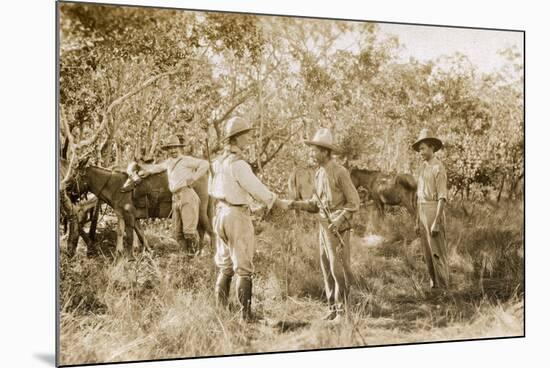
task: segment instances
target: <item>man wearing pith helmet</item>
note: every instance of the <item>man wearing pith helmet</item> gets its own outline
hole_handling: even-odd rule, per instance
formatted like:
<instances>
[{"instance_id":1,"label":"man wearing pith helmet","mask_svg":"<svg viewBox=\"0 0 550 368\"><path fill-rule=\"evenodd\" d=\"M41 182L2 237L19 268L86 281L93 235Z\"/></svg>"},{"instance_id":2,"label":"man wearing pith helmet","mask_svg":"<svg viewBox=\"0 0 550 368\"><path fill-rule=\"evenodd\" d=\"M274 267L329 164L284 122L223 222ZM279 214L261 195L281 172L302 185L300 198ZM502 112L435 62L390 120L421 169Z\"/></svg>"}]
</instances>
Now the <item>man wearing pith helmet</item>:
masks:
<instances>
[{"instance_id":1,"label":"man wearing pith helmet","mask_svg":"<svg viewBox=\"0 0 550 368\"><path fill-rule=\"evenodd\" d=\"M418 208L416 230L420 236L431 281L432 289L446 289L449 285L449 276L444 209L447 198L447 176L445 168L441 161L433 155L443 147L442 141L434 136L429 129L422 129L417 140L411 147L420 154L423 161L418 170L417 176L418 184L417 188Z\"/></svg>"},{"instance_id":2,"label":"man wearing pith helmet","mask_svg":"<svg viewBox=\"0 0 550 368\"><path fill-rule=\"evenodd\" d=\"M252 292L253 258L255 247L255 238L253 225L251 220L249 207L253 199L264 204L270 210L274 205L287 210L289 201L281 200L262 183L254 174L249 164L245 161L243 152L252 142L251 132L252 128L247 121L240 117L234 117L227 122L224 131L224 142L225 146L223 154L215 159L212 165L212 176L209 188L210 195L218 200L214 222L214 231L216 235L216 250L215 261L219 271L215 287L216 305L223 307L227 306L228 298L232 278L236 273L237 277L236 284L237 298L241 308L241 320L252 323L256 318L252 313L251 306Z\"/></svg>"},{"instance_id":3,"label":"man wearing pith helmet","mask_svg":"<svg viewBox=\"0 0 550 368\"><path fill-rule=\"evenodd\" d=\"M352 275L350 269L350 235L352 214L359 210L360 201L358 193L351 180L350 175L347 169L333 160L332 153L336 150L331 132L327 128L322 128L317 131L312 140L304 142L311 147L310 155L319 167L315 175L314 192L313 197L306 201L292 201L290 207L311 212L319 212L319 223L320 259L329 311L322 319L336 322L340 322L347 308L347 299Z\"/></svg>"}]
</instances>

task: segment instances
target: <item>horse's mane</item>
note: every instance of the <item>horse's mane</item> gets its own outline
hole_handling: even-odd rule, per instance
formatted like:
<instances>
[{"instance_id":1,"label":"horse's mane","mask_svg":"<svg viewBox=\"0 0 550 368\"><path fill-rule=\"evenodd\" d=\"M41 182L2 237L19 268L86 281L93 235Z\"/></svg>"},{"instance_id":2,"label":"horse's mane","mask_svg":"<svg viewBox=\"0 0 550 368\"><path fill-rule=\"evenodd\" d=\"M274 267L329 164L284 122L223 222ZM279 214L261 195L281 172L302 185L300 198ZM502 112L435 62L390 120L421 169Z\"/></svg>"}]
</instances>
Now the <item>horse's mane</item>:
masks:
<instances>
[{"instance_id":1,"label":"horse's mane","mask_svg":"<svg viewBox=\"0 0 550 368\"><path fill-rule=\"evenodd\" d=\"M350 173L352 172L356 172L360 174L369 174L382 172L379 170L375 170L363 169L355 167L352 167L350 171Z\"/></svg>"},{"instance_id":2,"label":"horse's mane","mask_svg":"<svg viewBox=\"0 0 550 368\"><path fill-rule=\"evenodd\" d=\"M90 168L100 169L100 170L104 171L108 171L110 172L115 170L111 169L110 169L96 165L89 165Z\"/></svg>"}]
</instances>

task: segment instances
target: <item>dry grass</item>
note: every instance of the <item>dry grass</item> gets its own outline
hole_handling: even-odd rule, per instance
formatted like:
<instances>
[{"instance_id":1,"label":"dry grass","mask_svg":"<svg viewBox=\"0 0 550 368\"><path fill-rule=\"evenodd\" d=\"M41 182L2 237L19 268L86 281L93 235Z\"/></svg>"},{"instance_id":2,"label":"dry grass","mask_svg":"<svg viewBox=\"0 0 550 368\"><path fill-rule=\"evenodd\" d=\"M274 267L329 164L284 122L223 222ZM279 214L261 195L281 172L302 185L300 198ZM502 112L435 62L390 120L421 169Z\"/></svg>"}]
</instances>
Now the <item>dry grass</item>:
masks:
<instances>
[{"instance_id":1,"label":"dry grass","mask_svg":"<svg viewBox=\"0 0 550 368\"><path fill-rule=\"evenodd\" d=\"M219 311L214 308L213 289L215 274L211 250L207 249L200 259L186 260L170 239L166 224L159 222L147 225L147 234L154 252L133 262L112 259L110 252L114 247L112 230L99 234L100 251L98 256L87 258L81 253L73 260L61 257L61 364L67 364L216 355L255 352L296 350L504 336L519 336L523 334L523 211L522 203L486 204L453 205L448 212L448 222L452 291L438 296L429 292L427 275L419 243L414 237L410 217L398 210L375 225L364 223L367 213L363 213L355 219L363 233L352 236L352 267L357 278L351 294L351 312L349 321L336 326L320 322L319 318L325 311L316 229L308 215L301 217L277 214L268 221L258 224L256 266L254 307L266 317L266 323L243 327L239 321L234 294L231 311ZM372 244L372 239L383 240Z\"/></svg>"}]
</instances>

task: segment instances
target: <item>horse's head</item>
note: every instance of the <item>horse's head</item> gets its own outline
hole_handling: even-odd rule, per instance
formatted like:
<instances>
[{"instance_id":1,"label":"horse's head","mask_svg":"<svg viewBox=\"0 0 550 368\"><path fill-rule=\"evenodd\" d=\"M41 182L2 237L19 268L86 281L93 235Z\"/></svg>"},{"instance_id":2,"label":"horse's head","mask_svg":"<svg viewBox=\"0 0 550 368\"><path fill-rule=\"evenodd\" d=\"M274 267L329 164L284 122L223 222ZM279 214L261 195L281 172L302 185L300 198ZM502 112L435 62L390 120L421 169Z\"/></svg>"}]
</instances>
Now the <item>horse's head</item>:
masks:
<instances>
[{"instance_id":1,"label":"horse's head","mask_svg":"<svg viewBox=\"0 0 550 368\"><path fill-rule=\"evenodd\" d=\"M80 194L84 193L88 191L88 186L86 176L88 166L88 162L90 158L90 154L87 154L80 158L77 162L73 170L73 180L76 191Z\"/></svg>"}]
</instances>

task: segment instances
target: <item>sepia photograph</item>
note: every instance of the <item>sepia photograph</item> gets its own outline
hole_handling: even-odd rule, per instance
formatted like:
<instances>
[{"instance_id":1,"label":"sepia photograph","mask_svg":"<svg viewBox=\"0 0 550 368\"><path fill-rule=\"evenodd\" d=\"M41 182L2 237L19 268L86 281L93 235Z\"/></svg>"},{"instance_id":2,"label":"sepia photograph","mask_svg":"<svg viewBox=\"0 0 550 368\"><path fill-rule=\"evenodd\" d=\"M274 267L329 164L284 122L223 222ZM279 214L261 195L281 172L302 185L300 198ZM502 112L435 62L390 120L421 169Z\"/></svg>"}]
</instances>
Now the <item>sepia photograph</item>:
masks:
<instances>
[{"instance_id":1,"label":"sepia photograph","mask_svg":"<svg viewBox=\"0 0 550 368\"><path fill-rule=\"evenodd\" d=\"M85 3L56 2L56 206L56 305L57 311L56 364L63 366L272 353L525 337L525 31L517 29L481 28L268 14Z\"/></svg>"}]
</instances>

